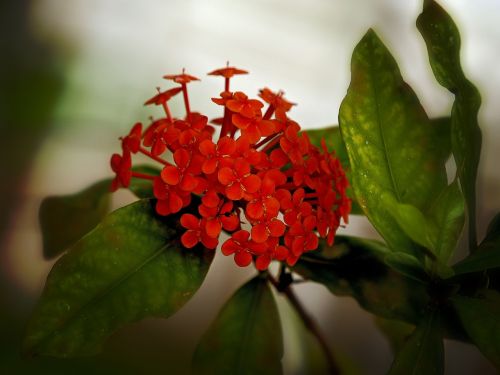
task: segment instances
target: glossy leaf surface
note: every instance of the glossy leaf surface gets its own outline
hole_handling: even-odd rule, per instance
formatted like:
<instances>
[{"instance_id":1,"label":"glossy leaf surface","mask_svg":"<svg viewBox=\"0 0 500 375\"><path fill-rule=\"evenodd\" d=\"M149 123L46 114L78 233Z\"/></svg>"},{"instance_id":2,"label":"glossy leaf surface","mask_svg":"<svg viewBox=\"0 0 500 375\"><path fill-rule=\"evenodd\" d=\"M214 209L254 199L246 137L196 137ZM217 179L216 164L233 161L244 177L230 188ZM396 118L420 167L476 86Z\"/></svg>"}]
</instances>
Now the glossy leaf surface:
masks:
<instances>
[{"instance_id":1,"label":"glossy leaf surface","mask_svg":"<svg viewBox=\"0 0 500 375\"><path fill-rule=\"evenodd\" d=\"M24 351L28 353L64 357L90 355L99 352L106 338L123 325L149 317L168 317L184 305L201 285L213 258L213 252L199 248L187 250L180 246L178 228L179 215L173 215L166 218L157 216L154 209L154 200L142 200L109 214L103 222L74 245L54 266L48 277L43 293L30 321L24 343Z\"/></svg>"},{"instance_id":2,"label":"glossy leaf surface","mask_svg":"<svg viewBox=\"0 0 500 375\"><path fill-rule=\"evenodd\" d=\"M470 337L472 341L487 358L496 366L497 370L500 370L500 293L490 290L485 292L477 298L458 296L452 299L453 304L458 314L467 333Z\"/></svg>"},{"instance_id":3,"label":"glossy leaf surface","mask_svg":"<svg viewBox=\"0 0 500 375\"><path fill-rule=\"evenodd\" d=\"M218 316L209 329L202 338L196 350L193 361L193 374L282 374L282 369L283 341L280 321L276 304L266 279L261 277L256 277L240 288L223 307Z\"/></svg>"},{"instance_id":4,"label":"glossy leaf surface","mask_svg":"<svg viewBox=\"0 0 500 375\"><path fill-rule=\"evenodd\" d=\"M441 190L446 186L445 157L441 147L439 127L432 124L411 88L403 81L398 66L388 50L371 29L357 45L353 53L351 64L351 81L348 92L341 105L339 116L340 127L349 157L351 169L352 183L359 203L372 223L393 250L418 253L412 240L400 227L390 211L380 198L383 194L391 195L397 203L411 205L425 213Z\"/></svg>"},{"instance_id":5,"label":"glossy leaf surface","mask_svg":"<svg viewBox=\"0 0 500 375\"><path fill-rule=\"evenodd\" d=\"M388 375L418 375L422 374L435 375L439 375L444 373L444 348L439 325L439 321L436 313L429 311L425 317L405 343L397 354Z\"/></svg>"},{"instance_id":6,"label":"glossy leaf surface","mask_svg":"<svg viewBox=\"0 0 500 375\"><path fill-rule=\"evenodd\" d=\"M384 245L376 241L337 236L335 246L330 247L324 242L320 242L320 248L316 251L304 254L292 270L305 278L322 284L330 290L333 294L341 296L352 296L365 309L372 313L390 319L396 319L414 323L419 321L428 301L425 285L394 270L384 263L383 258L389 251Z\"/></svg>"},{"instance_id":7,"label":"glossy leaf surface","mask_svg":"<svg viewBox=\"0 0 500 375\"><path fill-rule=\"evenodd\" d=\"M457 167L457 171L467 204L469 220L469 241L472 249L476 248L476 226L475 222L476 212L476 179L481 147L481 133L478 123L477 116L481 102L479 93L474 85L465 76L460 65L460 37L457 27L449 15L435 1L425 0L422 14L417 18L417 26L426 43L431 66L437 81L455 95L455 99L451 114L451 137L452 151Z\"/></svg>"}]
</instances>

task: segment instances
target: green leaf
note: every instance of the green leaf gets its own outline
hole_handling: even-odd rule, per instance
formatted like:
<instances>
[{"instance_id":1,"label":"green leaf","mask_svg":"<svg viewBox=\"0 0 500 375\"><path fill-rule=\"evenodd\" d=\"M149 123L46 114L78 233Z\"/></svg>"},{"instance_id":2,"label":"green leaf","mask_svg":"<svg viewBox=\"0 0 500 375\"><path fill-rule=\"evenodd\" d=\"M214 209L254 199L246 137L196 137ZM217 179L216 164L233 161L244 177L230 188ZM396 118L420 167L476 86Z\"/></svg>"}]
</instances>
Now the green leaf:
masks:
<instances>
[{"instance_id":1,"label":"green leaf","mask_svg":"<svg viewBox=\"0 0 500 375\"><path fill-rule=\"evenodd\" d=\"M433 252L436 247L438 233L436 228L432 225L418 208L410 204L399 203L393 195L385 192L381 195L380 200L388 210L399 226L414 242L423 246L427 249Z\"/></svg>"},{"instance_id":2,"label":"green leaf","mask_svg":"<svg viewBox=\"0 0 500 375\"><path fill-rule=\"evenodd\" d=\"M138 178L132 178L129 189L136 196L141 199L154 197L153 190L153 184L151 180L142 179ZM147 165L137 165L132 168L133 171L150 175L155 176L159 176L161 171L159 168L153 166Z\"/></svg>"},{"instance_id":3,"label":"green leaf","mask_svg":"<svg viewBox=\"0 0 500 375\"><path fill-rule=\"evenodd\" d=\"M282 373L281 359L283 354L283 341L280 321L275 301L266 279L258 276L247 283L239 289L225 305L212 325L202 338L196 350L193 360L193 374L278 374Z\"/></svg>"},{"instance_id":4,"label":"green leaf","mask_svg":"<svg viewBox=\"0 0 500 375\"><path fill-rule=\"evenodd\" d=\"M65 357L92 355L99 352L106 338L123 325L149 317L168 317L184 305L201 285L213 258L213 251L207 251L199 247L189 250L182 248L179 242L179 214L166 217L156 216L153 200L141 200L118 210L107 216L102 223L76 243L54 266L48 277L43 293L30 321L24 343L25 353Z\"/></svg>"},{"instance_id":5,"label":"green leaf","mask_svg":"<svg viewBox=\"0 0 500 375\"><path fill-rule=\"evenodd\" d=\"M451 113L451 135L452 151L457 167L457 172L467 204L469 223L469 242L472 250L476 249L476 179L481 147L481 133L478 123L477 116L481 101L479 93L473 84L465 77L460 64L460 36L457 28L450 16L435 1L425 0L422 14L417 18L417 26L426 43L431 66L437 81L455 95L455 99Z\"/></svg>"},{"instance_id":6,"label":"green leaf","mask_svg":"<svg viewBox=\"0 0 500 375\"><path fill-rule=\"evenodd\" d=\"M384 262L390 267L402 274L416 281L424 283L428 283L430 281L429 276L422 266L418 259L408 254L401 252L391 252L386 254L384 258Z\"/></svg>"},{"instance_id":7,"label":"green leaf","mask_svg":"<svg viewBox=\"0 0 500 375\"><path fill-rule=\"evenodd\" d=\"M413 332L415 330L415 326L401 321L386 319L379 317L375 317L375 323L378 328L383 334L387 339L390 345L391 349L393 353L397 353L403 346L406 342L408 338Z\"/></svg>"},{"instance_id":8,"label":"green leaf","mask_svg":"<svg viewBox=\"0 0 500 375\"><path fill-rule=\"evenodd\" d=\"M430 210L429 215L430 220L437 230L436 246L434 252L443 264L447 263L454 251L456 247L464 226L465 218L465 205L463 196L456 180L440 193L434 205Z\"/></svg>"},{"instance_id":9,"label":"green leaf","mask_svg":"<svg viewBox=\"0 0 500 375\"><path fill-rule=\"evenodd\" d=\"M360 306L372 313L390 319L397 319L416 324L420 319L429 299L425 285L394 270L386 265L383 259L390 252L384 245L376 241L337 236L335 245L331 247L322 241L318 250L304 254L292 270L305 278L322 284L330 290L333 294L341 296L350 296L356 299Z\"/></svg>"},{"instance_id":10,"label":"green leaf","mask_svg":"<svg viewBox=\"0 0 500 375\"><path fill-rule=\"evenodd\" d=\"M485 292L477 298L458 296L451 300L458 314L467 333L478 348L496 367L500 372L500 293L490 290Z\"/></svg>"},{"instance_id":11,"label":"green leaf","mask_svg":"<svg viewBox=\"0 0 500 375\"><path fill-rule=\"evenodd\" d=\"M346 173L349 182L351 180L350 173L350 166L346 148L340 134L340 130L338 126L324 127L326 128L314 129L305 131L310 139L311 143L317 147L321 147L321 141L323 138L329 151L335 151L337 157L340 161ZM358 203L353 190L350 185L347 190L347 194L352 202L351 210L350 214L355 215L365 215Z\"/></svg>"},{"instance_id":12,"label":"green leaf","mask_svg":"<svg viewBox=\"0 0 500 375\"><path fill-rule=\"evenodd\" d=\"M498 214L489 225L486 237L476 251L460 262L453 266L456 274L463 274L477 272L495 268L500 268L500 214Z\"/></svg>"},{"instance_id":13,"label":"green leaf","mask_svg":"<svg viewBox=\"0 0 500 375\"><path fill-rule=\"evenodd\" d=\"M329 364L324 351L317 338L306 326L296 311L291 305L287 299L278 295L278 302L286 346L285 350L288 357L288 373L285 367L285 373L306 375L327 374L331 373ZM359 375L363 374L354 358L349 357L343 352L341 348L336 347L332 349L332 354L341 375Z\"/></svg>"},{"instance_id":14,"label":"green leaf","mask_svg":"<svg viewBox=\"0 0 500 375\"><path fill-rule=\"evenodd\" d=\"M108 213L110 204L110 197L109 192L111 180L107 179L99 182L73 195L57 196L49 197L43 200L40 207L39 216L43 242L43 254L46 259L50 259L59 255L70 246L97 225L104 216Z\"/></svg>"},{"instance_id":15,"label":"green leaf","mask_svg":"<svg viewBox=\"0 0 500 375\"><path fill-rule=\"evenodd\" d=\"M43 200L40 207L39 216L43 242L43 254L46 259L51 259L58 256L97 225L110 210L110 193L111 179L104 179L75 194L48 197ZM129 188L138 198L153 198L152 180L132 178ZM157 176L161 173L158 168L146 165L133 166L133 171Z\"/></svg>"},{"instance_id":16,"label":"green leaf","mask_svg":"<svg viewBox=\"0 0 500 375\"><path fill-rule=\"evenodd\" d=\"M409 252L417 256L422 256L411 238L401 230L391 212L380 199L382 194L390 194L398 203L411 205L425 214L438 193L446 186L445 153L441 148L440 127L430 121L415 94L403 80L398 67L393 57L374 32L370 29L355 48L351 63L351 84L341 106L339 116L340 127L349 157L354 191L360 205L372 223L393 250Z\"/></svg>"},{"instance_id":17,"label":"green leaf","mask_svg":"<svg viewBox=\"0 0 500 375\"><path fill-rule=\"evenodd\" d=\"M500 237L500 213L498 213L492 220L488 226L487 230L487 234L484 240L483 239L483 243L486 243L492 241L497 241Z\"/></svg>"},{"instance_id":18,"label":"green leaf","mask_svg":"<svg viewBox=\"0 0 500 375\"><path fill-rule=\"evenodd\" d=\"M418 375L422 374L431 375L438 375L444 373L444 350L438 315L434 312L429 312L403 346L396 356L388 375Z\"/></svg>"}]
</instances>

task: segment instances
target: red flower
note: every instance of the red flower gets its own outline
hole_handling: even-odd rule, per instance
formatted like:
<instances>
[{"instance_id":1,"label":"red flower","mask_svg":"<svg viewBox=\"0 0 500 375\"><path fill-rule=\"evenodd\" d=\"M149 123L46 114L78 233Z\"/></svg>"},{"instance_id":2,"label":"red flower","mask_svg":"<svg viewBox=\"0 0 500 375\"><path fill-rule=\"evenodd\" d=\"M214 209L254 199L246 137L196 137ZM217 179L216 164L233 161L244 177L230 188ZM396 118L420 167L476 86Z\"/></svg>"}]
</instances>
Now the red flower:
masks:
<instances>
[{"instance_id":1,"label":"red flower","mask_svg":"<svg viewBox=\"0 0 500 375\"><path fill-rule=\"evenodd\" d=\"M241 230L232 234L232 237L224 242L221 248L222 253L227 256L234 254L234 258L237 265L241 267L245 267L249 265L253 259L252 254L259 254L263 253L266 249L266 245L257 243L253 240L249 240L250 234L247 230Z\"/></svg>"},{"instance_id":2,"label":"red flower","mask_svg":"<svg viewBox=\"0 0 500 375\"><path fill-rule=\"evenodd\" d=\"M111 191L116 191L120 187L129 187L132 174L131 167L132 165L130 152L128 150L124 150L123 156L118 154L113 154L110 161L111 166L112 170L116 175L112 182Z\"/></svg>"},{"instance_id":3,"label":"red flower","mask_svg":"<svg viewBox=\"0 0 500 375\"><path fill-rule=\"evenodd\" d=\"M231 67L227 66L227 67L219 69L217 69L207 74L210 75L217 76L221 76L225 78L230 78L236 75L244 74L248 74L248 72L244 70L233 67Z\"/></svg>"},{"instance_id":4,"label":"red flower","mask_svg":"<svg viewBox=\"0 0 500 375\"><path fill-rule=\"evenodd\" d=\"M181 225L188 230L181 236L181 242L186 248L190 248L194 247L197 243L201 242L206 248L211 249L216 249L218 242L218 240L209 236L208 235L205 230L202 219L199 219L195 216L191 214L182 214L180 221Z\"/></svg>"},{"instance_id":5,"label":"red flower","mask_svg":"<svg viewBox=\"0 0 500 375\"><path fill-rule=\"evenodd\" d=\"M256 175L250 173L251 169L250 164L246 161L242 159L237 159L234 164L234 168L225 167L220 169L218 173L218 179L221 184L225 186L225 193L228 198L232 200L239 200L248 196L249 193L254 193L259 190L261 183L260 178Z\"/></svg>"},{"instance_id":6,"label":"red flower","mask_svg":"<svg viewBox=\"0 0 500 375\"><path fill-rule=\"evenodd\" d=\"M206 158L202 165L202 169L203 173L207 174L211 174L215 172L217 168L221 165L228 164L224 161L229 161L234 153L236 149L235 142L232 138L226 136L219 139L216 145L210 140L206 139L200 143L199 148L200 153Z\"/></svg>"},{"instance_id":7,"label":"red flower","mask_svg":"<svg viewBox=\"0 0 500 375\"><path fill-rule=\"evenodd\" d=\"M170 99L182 91L182 87L174 87L174 88L161 92L159 91L156 95L149 99L144 103L144 105L148 105L153 104L158 105L162 105L169 101Z\"/></svg>"},{"instance_id":8,"label":"red flower","mask_svg":"<svg viewBox=\"0 0 500 375\"><path fill-rule=\"evenodd\" d=\"M122 139L122 146L123 150L126 150L131 152L132 153L137 153L139 150L141 142L142 132L142 124L138 121L132 128L130 132L127 136Z\"/></svg>"},{"instance_id":9,"label":"red flower","mask_svg":"<svg viewBox=\"0 0 500 375\"><path fill-rule=\"evenodd\" d=\"M258 113L259 113L263 105L259 100L253 99L248 99L247 95L241 92L235 92L232 98L228 100L225 104L229 110L235 113L238 113L243 116L248 118L252 118Z\"/></svg>"},{"instance_id":10,"label":"red flower","mask_svg":"<svg viewBox=\"0 0 500 375\"><path fill-rule=\"evenodd\" d=\"M166 183L173 186L179 185L179 189L186 191L193 191L197 187L199 180L194 175L198 168L194 163L191 163L191 155L186 149L177 149L174 154L174 160L177 166L166 166L161 173L162 180Z\"/></svg>"},{"instance_id":11,"label":"red flower","mask_svg":"<svg viewBox=\"0 0 500 375\"><path fill-rule=\"evenodd\" d=\"M157 94L145 103L163 105L166 115L153 121L143 134L141 124L137 123L122 141L123 155L113 154L110 165L116 176L112 183L112 189L129 186L131 178L140 178L152 181L157 213L162 216L182 212L180 223L185 229L180 241L184 247L191 248L200 243L206 248L215 249L222 231L233 233L222 245L221 250L224 255L233 255L237 265L243 267L254 262L257 270L266 270L272 261L286 262L290 266L295 264L304 252L316 250L320 238L325 238L328 244L333 244L335 234L341 222L347 223L351 202L346 193L348 182L338 159L328 150L324 141L320 150L311 144L306 133L300 133L300 126L286 115L293 105L284 99L282 92L274 93L268 89L260 90L260 97L270 105L262 115L263 103L238 91L233 93L229 89L229 81L235 74L247 74L244 70L228 66L208 74L225 77L224 90L213 102L224 107L223 117L212 122L221 125L218 139L214 138L214 128L208 124L208 117L196 112L191 113L186 84L199 79L185 73L164 77L180 85ZM131 154L140 153L161 164L161 172L156 176L132 171ZM173 117L166 103L182 91L186 113L180 117ZM192 193L202 197L196 209L191 207ZM160 156L168 152L173 155L173 164Z\"/></svg>"}]
</instances>

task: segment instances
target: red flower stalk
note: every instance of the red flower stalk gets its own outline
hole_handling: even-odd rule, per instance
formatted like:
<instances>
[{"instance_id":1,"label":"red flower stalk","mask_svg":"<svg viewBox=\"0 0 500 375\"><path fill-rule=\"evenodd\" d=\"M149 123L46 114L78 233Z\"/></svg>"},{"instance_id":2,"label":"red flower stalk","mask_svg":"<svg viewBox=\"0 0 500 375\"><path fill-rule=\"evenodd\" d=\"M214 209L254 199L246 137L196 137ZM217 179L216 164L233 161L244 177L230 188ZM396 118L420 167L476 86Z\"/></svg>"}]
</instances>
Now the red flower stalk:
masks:
<instances>
[{"instance_id":1,"label":"red flower stalk","mask_svg":"<svg viewBox=\"0 0 500 375\"><path fill-rule=\"evenodd\" d=\"M143 133L141 123L135 124L129 134L122 138L123 155L114 154L111 159L111 166L116 175L111 190L129 186L131 178L152 179L157 214L168 215L181 211L191 204L193 193L202 197L197 211L183 214L180 223L186 230L181 237L183 247L191 248L200 243L207 248L216 249L223 230L231 235L222 245L221 250L224 255L233 255L237 265L245 267L254 261L257 270L265 270L272 261L284 261L293 266L303 253L317 249L320 238L325 238L329 244L333 244L335 234L342 221L347 224L351 203L346 194L348 183L343 169L335 154L328 152L324 141L320 149L311 144L306 134L300 132L300 126L287 116L294 103L284 100L282 91L277 94L266 88L261 90L259 96L269 105L262 115L264 103L241 92L229 92L231 77L248 72L237 68L228 66L212 71L209 75L224 77L224 91L213 102L224 107L223 117L211 122L222 125L218 139L214 139L215 129L209 124L206 116L191 111L187 91L187 83L199 79L185 73L163 77L180 85L157 94L145 103L164 106L166 118L155 119ZM159 177L133 172L131 155L141 153L160 163L162 167ZM173 118L166 102L182 90L186 113L184 118ZM173 155L173 164L163 158L166 153Z\"/></svg>"}]
</instances>

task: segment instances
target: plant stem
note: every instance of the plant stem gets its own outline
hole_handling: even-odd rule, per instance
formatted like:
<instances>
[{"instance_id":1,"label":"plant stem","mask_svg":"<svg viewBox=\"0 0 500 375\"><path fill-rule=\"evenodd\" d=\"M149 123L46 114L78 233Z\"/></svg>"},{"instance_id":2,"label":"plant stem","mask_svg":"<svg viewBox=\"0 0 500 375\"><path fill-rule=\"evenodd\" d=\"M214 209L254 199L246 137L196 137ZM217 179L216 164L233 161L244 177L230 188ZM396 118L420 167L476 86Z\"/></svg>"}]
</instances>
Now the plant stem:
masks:
<instances>
[{"instance_id":1,"label":"plant stem","mask_svg":"<svg viewBox=\"0 0 500 375\"><path fill-rule=\"evenodd\" d=\"M280 284L272 275L268 274L268 279L278 292L283 293L298 314L306 327L318 341L327 361L330 375L340 375L340 371L333 354L333 352L329 346L325 338L321 332L317 324L304 307L293 290L290 285L283 287Z\"/></svg>"}]
</instances>

